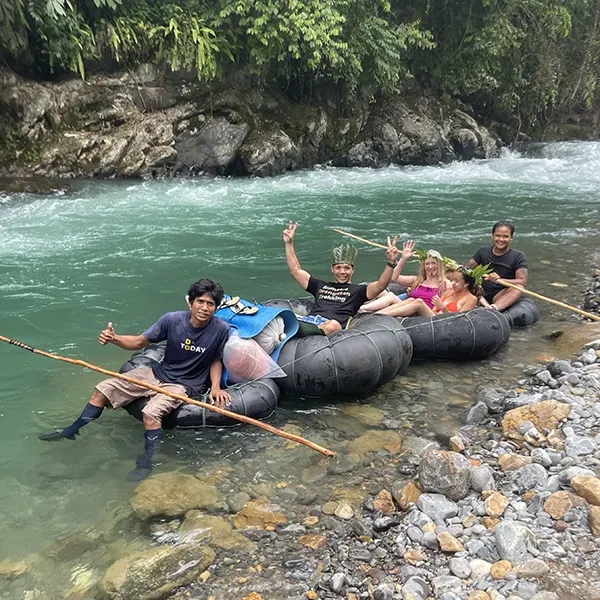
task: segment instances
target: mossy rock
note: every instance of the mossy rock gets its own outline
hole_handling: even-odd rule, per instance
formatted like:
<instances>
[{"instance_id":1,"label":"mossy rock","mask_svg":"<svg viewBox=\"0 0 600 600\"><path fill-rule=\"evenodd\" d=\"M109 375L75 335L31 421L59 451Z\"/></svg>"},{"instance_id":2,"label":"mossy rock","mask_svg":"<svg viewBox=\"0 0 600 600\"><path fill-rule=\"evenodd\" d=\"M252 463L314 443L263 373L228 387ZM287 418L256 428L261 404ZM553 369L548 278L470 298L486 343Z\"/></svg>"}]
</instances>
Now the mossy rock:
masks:
<instances>
[{"instance_id":1,"label":"mossy rock","mask_svg":"<svg viewBox=\"0 0 600 600\"><path fill-rule=\"evenodd\" d=\"M215 555L214 551L207 547L190 544L185 545L154 548L148 551L137 553L116 562L110 566L99 585L101 591L104 597L114 600L157 600L168 596L179 586L192 583L214 561Z\"/></svg>"}]
</instances>

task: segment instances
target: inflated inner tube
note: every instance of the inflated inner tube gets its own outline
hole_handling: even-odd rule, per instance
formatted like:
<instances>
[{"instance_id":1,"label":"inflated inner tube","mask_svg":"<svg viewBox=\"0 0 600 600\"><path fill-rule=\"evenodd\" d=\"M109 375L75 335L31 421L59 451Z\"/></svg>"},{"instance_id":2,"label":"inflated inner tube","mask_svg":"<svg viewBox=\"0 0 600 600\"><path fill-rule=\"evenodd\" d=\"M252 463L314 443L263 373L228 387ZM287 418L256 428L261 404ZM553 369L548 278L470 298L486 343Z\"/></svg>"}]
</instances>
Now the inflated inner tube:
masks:
<instances>
[{"instance_id":1,"label":"inflated inner tube","mask_svg":"<svg viewBox=\"0 0 600 600\"><path fill-rule=\"evenodd\" d=\"M407 293L407 289L403 286L396 282L390 282L387 287L387 291L394 293L396 295L406 294Z\"/></svg>"},{"instance_id":2,"label":"inflated inner tube","mask_svg":"<svg viewBox=\"0 0 600 600\"><path fill-rule=\"evenodd\" d=\"M473 358L486 358L493 355L506 345L510 337L510 326L503 314L494 310L479 308L468 312L443 314L431 317L398 317L397 319L405 328L413 343L413 357L419 359L434 359L461 360Z\"/></svg>"},{"instance_id":3,"label":"inflated inner tube","mask_svg":"<svg viewBox=\"0 0 600 600\"><path fill-rule=\"evenodd\" d=\"M510 324L511 328L521 328L530 326L536 323L540 320L540 315L538 307L536 303L528 297L521 297L517 302L502 312Z\"/></svg>"},{"instance_id":4,"label":"inflated inner tube","mask_svg":"<svg viewBox=\"0 0 600 600\"><path fill-rule=\"evenodd\" d=\"M273 379L260 379L254 381L229 387L227 391L231 397L231 405L227 407L229 411L256 419L262 420L272 415L277 406L280 390ZM163 419L163 428L175 428L224 427L240 425L239 421L213 411L189 404L184 404ZM150 367L163 359L166 345L165 341L158 344L152 344L142 350L135 352L121 368L119 372L124 373L141 366ZM142 397L124 407L127 412L142 421L142 410L148 401L147 397Z\"/></svg>"},{"instance_id":5,"label":"inflated inner tube","mask_svg":"<svg viewBox=\"0 0 600 600\"><path fill-rule=\"evenodd\" d=\"M366 315L352 319L348 328L328 336L318 335L292 339L283 348L277 362L286 374L286 378L278 378L277 383L283 392L312 397L347 395L362 395L392 379L406 369L412 357L412 343L404 329L394 318L381 315ZM295 300L287 301L276 300L275 302L290 302L292 306L297 306Z\"/></svg>"}]
</instances>

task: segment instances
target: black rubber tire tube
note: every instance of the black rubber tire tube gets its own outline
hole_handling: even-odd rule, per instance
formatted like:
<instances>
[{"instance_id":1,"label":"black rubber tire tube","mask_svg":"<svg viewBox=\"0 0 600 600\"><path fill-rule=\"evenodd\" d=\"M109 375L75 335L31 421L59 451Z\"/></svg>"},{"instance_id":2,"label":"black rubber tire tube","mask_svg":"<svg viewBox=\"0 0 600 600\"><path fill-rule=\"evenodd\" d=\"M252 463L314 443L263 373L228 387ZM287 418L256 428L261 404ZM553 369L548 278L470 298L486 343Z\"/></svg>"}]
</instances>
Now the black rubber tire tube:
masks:
<instances>
[{"instance_id":1,"label":"black rubber tire tube","mask_svg":"<svg viewBox=\"0 0 600 600\"><path fill-rule=\"evenodd\" d=\"M478 308L465 313L451 313L430 317L405 317L397 319L405 328L413 343L413 358L426 360L435 359L454 360L477 359L489 358L506 345L510 337L510 326L508 321L502 313L489 309Z\"/></svg>"},{"instance_id":2,"label":"black rubber tire tube","mask_svg":"<svg viewBox=\"0 0 600 600\"><path fill-rule=\"evenodd\" d=\"M534 301L527 297L521 297L517 302L502 312L501 314L503 314L509 322L511 328L519 328L528 327L536 323L540 320L540 315L538 306Z\"/></svg>"},{"instance_id":3,"label":"black rubber tire tube","mask_svg":"<svg viewBox=\"0 0 600 600\"><path fill-rule=\"evenodd\" d=\"M265 419L272 415L277 406L280 393L279 388L273 379L260 379L247 383L239 384L226 389L231 397L231 404L225 408L229 411L256 419L261 420ZM240 422L232 418L192 404L183 404L163 419L163 427L168 429L176 428L228 427L240 425ZM125 364L121 367L120 372L125 373L137 367L145 366L149 367L161 361L164 355L165 343L151 345L142 350L135 352ZM142 420L142 410L148 401L148 397L142 397L124 407L127 412L139 420Z\"/></svg>"},{"instance_id":4,"label":"black rubber tire tube","mask_svg":"<svg viewBox=\"0 0 600 600\"><path fill-rule=\"evenodd\" d=\"M412 357L412 342L403 327L393 318L380 315L366 315L352 320L348 328L328 336L318 335L292 339L283 348L277 361L286 374L287 378L278 378L277 383L283 392L308 397L363 395L392 379L406 369Z\"/></svg>"}]
</instances>

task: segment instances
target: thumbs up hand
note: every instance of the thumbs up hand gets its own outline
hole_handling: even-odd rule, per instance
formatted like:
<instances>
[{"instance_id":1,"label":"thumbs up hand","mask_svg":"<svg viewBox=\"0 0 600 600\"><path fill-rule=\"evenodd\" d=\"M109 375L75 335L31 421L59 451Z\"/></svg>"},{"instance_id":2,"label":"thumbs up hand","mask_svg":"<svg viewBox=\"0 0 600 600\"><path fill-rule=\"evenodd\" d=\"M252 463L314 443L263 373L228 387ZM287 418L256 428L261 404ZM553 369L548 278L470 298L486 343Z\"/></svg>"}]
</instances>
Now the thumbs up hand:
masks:
<instances>
[{"instance_id":1,"label":"thumbs up hand","mask_svg":"<svg viewBox=\"0 0 600 600\"><path fill-rule=\"evenodd\" d=\"M112 342L115 337L115 331L112 322L108 322L108 327L101 332L99 336L99 340L98 340L101 345L105 345Z\"/></svg>"}]
</instances>

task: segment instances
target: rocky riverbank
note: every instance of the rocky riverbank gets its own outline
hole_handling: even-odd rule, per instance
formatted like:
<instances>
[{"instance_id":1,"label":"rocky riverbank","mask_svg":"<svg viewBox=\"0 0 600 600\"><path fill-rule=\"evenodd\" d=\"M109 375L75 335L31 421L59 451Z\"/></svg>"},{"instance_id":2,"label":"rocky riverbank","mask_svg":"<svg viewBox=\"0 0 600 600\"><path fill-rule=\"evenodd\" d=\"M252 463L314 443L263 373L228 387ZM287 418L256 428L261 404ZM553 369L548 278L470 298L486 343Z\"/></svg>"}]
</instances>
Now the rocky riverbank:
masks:
<instances>
[{"instance_id":1,"label":"rocky riverbank","mask_svg":"<svg viewBox=\"0 0 600 600\"><path fill-rule=\"evenodd\" d=\"M131 497L129 527L139 528L148 543L105 564L102 576L97 570L80 572L70 597L137 598L280 600L330 599L365 600L600 600L600 341L589 342L575 358L527 366L513 389L483 388L463 415L463 425L446 436L409 435L400 422L369 406L347 405L346 420L358 419L372 428L348 443L335 459L298 460L298 474L278 482L261 482L258 471L241 486L234 483L239 477L232 465L202 469L197 474L161 473L141 483ZM60 541L44 553L59 557L86 550L80 538ZM0 563L0 578L24 578L30 566L24 563ZM289 452L306 459L306 450L289 441L270 451L272 461ZM47 598L39 592L35 600Z\"/></svg>"},{"instance_id":2,"label":"rocky riverbank","mask_svg":"<svg viewBox=\"0 0 600 600\"><path fill-rule=\"evenodd\" d=\"M132 72L91 76L85 81L73 79L52 83L41 83L24 79L5 69L0 69L0 177L149 177L199 174L268 176L321 164L341 166L429 165L447 161L497 157L501 146L500 137L476 121L468 106L450 100L443 102L416 90L384 99L366 98L349 106L342 103L335 90L316 90L312 99L293 102L276 88L261 89L239 73L235 79L212 87L177 74L168 77L153 65L145 65ZM506 133L514 140L514 131Z\"/></svg>"},{"instance_id":3,"label":"rocky riverbank","mask_svg":"<svg viewBox=\"0 0 600 600\"><path fill-rule=\"evenodd\" d=\"M465 415L466 425L449 440L450 451L438 449L435 442L425 439L407 448L413 460L399 461L391 439L387 439L388 449L362 456L362 465L371 464L372 475L353 488L353 459L342 455L328 466L329 473L348 472L348 488L336 489L326 503L314 506L305 515L294 509L255 501L245 506L234 520L249 510L263 517L244 521L243 534L256 544L250 553L225 557L207 571L206 580L176 597L183 598L331 598L390 600L467 600L547 600L600 598L600 339L588 344L575 360L558 360L525 368L525 376L513 390L486 389ZM311 492L306 489L303 493L309 505Z\"/></svg>"},{"instance_id":4,"label":"rocky riverbank","mask_svg":"<svg viewBox=\"0 0 600 600\"><path fill-rule=\"evenodd\" d=\"M586 288L584 296L583 306L584 310L600 315L600 269L596 269L593 274Z\"/></svg>"}]
</instances>

